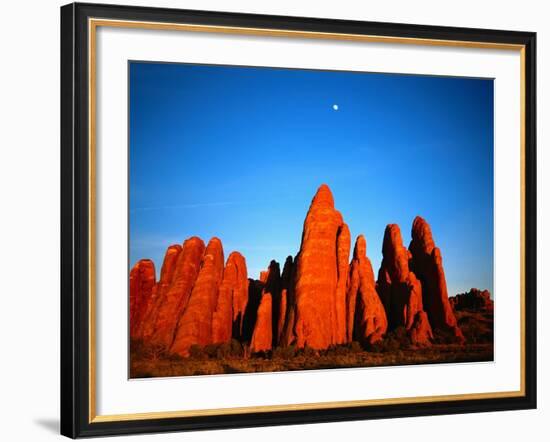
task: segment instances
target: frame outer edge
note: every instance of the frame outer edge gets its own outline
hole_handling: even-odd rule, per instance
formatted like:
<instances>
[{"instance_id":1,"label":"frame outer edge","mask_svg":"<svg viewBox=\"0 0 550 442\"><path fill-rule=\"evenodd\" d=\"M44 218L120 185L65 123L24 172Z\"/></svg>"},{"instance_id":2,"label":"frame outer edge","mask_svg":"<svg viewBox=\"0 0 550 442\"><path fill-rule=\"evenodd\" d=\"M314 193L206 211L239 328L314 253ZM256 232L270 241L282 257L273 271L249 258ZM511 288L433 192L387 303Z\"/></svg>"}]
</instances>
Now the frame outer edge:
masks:
<instances>
[{"instance_id":1,"label":"frame outer edge","mask_svg":"<svg viewBox=\"0 0 550 442\"><path fill-rule=\"evenodd\" d=\"M61 7L61 359L61 434L72 438L124 434L298 424L412 416L418 416L536 408L536 134L536 33L381 23L356 22L314 18L261 16L248 14L138 7L100 4L73 3ZM475 41L508 41L525 45L525 78L526 82L525 109L525 248L526 320L525 365L526 387L525 396L503 400L492 399L475 401L442 402L434 407L434 403L373 407L352 409L347 408L310 412L253 413L246 415L225 415L210 418L151 420L125 422L93 423L88 420L89 407L88 376L88 283L88 228L89 224L87 175L89 161L87 147L88 137L87 116L88 96L87 48L88 38L85 22L92 15L105 16L152 16L162 22L175 17L189 16L190 22L217 24L236 22L246 24L252 22L262 24L272 19L287 29L324 27L335 31L341 28L355 28L360 35L364 26L375 28L383 35L406 35L412 32L422 38L454 35L458 41L469 37Z\"/></svg>"},{"instance_id":2,"label":"frame outer edge","mask_svg":"<svg viewBox=\"0 0 550 442\"><path fill-rule=\"evenodd\" d=\"M60 433L65 436L75 438L77 434L77 410L78 406L76 380L78 375L74 342L74 335L76 323L74 308L74 298L75 294L73 282L74 274L73 268L74 260L74 184L73 180L74 170L74 128L76 123L74 118L75 60L75 42L74 21L75 7L73 3L60 7L60 46L61 50L60 67L60 121L61 127L60 144L60 189L61 193L60 212L61 223L60 238L61 243L60 260L61 279L60 283L61 293L60 332L61 336L60 361Z\"/></svg>"},{"instance_id":3,"label":"frame outer edge","mask_svg":"<svg viewBox=\"0 0 550 442\"><path fill-rule=\"evenodd\" d=\"M537 36L534 32L529 35L525 47L526 54L525 73L526 82L525 101L525 184L525 246L526 250L525 263L526 305L525 315L526 333L525 337L526 389L526 398L529 408L537 409L537 173L536 150L537 142L536 84L537 70L536 62L537 56Z\"/></svg>"}]
</instances>

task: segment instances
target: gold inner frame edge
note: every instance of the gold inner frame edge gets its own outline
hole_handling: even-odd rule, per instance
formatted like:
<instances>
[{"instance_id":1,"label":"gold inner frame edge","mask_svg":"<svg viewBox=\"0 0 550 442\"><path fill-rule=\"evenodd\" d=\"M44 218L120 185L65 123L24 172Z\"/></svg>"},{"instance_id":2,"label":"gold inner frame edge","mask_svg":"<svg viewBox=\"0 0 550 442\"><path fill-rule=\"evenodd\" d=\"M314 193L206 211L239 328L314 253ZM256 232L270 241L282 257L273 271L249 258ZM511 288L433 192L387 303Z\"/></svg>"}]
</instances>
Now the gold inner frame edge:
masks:
<instances>
[{"instance_id":1,"label":"gold inner frame edge","mask_svg":"<svg viewBox=\"0 0 550 442\"><path fill-rule=\"evenodd\" d=\"M525 111L526 104L525 76L525 45L500 43L369 35L239 27L138 21L88 18L88 50L89 138L88 142L89 156L89 269L89 406L88 419L90 423L224 415L304 410L317 410L335 408L422 403L431 402L509 398L525 396L525 203ZM489 49L519 51L520 55L520 207L521 214L520 239L520 390L513 391L393 398L294 404L254 406L225 408L101 415L96 415L96 326L95 298L96 250L96 209L96 44L96 31L99 26L108 27L196 32L262 36L285 37L380 43Z\"/></svg>"}]
</instances>

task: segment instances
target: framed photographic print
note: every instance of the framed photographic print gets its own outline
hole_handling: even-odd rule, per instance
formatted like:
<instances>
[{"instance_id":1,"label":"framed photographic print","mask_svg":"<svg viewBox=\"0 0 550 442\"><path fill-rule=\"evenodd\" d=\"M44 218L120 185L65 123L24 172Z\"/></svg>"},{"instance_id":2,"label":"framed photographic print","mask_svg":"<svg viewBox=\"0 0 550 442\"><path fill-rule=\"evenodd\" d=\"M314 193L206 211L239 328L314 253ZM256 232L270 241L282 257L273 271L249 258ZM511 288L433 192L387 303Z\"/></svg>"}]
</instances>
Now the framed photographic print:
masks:
<instances>
[{"instance_id":1,"label":"framed photographic print","mask_svg":"<svg viewBox=\"0 0 550 442\"><path fill-rule=\"evenodd\" d=\"M536 252L535 33L105 5L71 4L61 8L61 433L73 437L272 425L536 408Z\"/></svg>"}]
</instances>

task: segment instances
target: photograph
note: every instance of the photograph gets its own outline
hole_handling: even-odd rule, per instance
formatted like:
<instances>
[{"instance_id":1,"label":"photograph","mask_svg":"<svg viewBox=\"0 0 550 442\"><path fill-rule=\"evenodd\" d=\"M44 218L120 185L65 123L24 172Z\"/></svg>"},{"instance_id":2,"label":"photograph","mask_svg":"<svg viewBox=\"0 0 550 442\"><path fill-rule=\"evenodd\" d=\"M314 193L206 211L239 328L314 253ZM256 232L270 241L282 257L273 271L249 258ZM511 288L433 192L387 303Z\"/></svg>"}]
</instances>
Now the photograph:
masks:
<instances>
[{"instance_id":1,"label":"photograph","mask_svg":"<svg viewBox=\"0 0 550 442\"><path fill-rule=\"evenodd\" d=\"M129 379L376 367L450 363L485 363L494 361L494 158L494 79L469 77L128 60L128 316L119 320L128 325Z\"/></svg>"}]
</instances>

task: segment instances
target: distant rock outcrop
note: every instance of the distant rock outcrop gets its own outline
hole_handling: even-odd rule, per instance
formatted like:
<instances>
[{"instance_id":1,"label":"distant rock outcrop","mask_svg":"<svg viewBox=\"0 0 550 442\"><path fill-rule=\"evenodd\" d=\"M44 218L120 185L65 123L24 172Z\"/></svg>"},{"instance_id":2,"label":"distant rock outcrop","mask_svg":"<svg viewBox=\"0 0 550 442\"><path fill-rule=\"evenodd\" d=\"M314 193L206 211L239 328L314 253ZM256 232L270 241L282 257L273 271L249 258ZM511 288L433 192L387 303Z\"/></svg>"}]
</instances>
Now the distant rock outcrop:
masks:
<instances>
[{"instance_id":1,"label":"distant rock outcrop","mask_svg":"<svg viewBox=\"0 0 550 442\"><path fill-rule=\"evenodd\" d=\"M194 345L204 346L212 343L212 325L213 315L217 305L219 288L223 273L224 259L221 241L217 238L212 238L208 244L202 259L200 270L185 310L180 318L171 351L182 356L188 356L190 347Z\"/></svg>"},{"instance_id":2,"label":"distant rock outcrop","mask_svg":"<svg viewBox=\"0 0 550 442\"><path fill-rule=\"evenodd\" d=\"M460 311L461 310L468 310L476 312L493 312L494 308L494 303L490 296L490 292L487 290L481 290L473 288L469 291L449 298L450 303L454 310Z\"/></svg>"},{"instance_id":3,"label":"distant rock outcrop","mask_svg":"<svg viewBox=\"0 0 550 442\"><path fill-rule=\"evenodd\" d=\"M381 340L387 329L388 324L384 307L376 290L374 275L371 263L366 254L366 241L363 235L360 235L356 241L353 258L351 265L347 297L347 340L349 343L352 339L369 344L373 344Z\"/></svg>"},{"instance_id":4,"label":"distant rock outcrop","mask_svg":"<svg viewBox=\"0 0 550 442\"><path fill-rule=\"evenodd\" d=\"M429 224L422 218L417 216L413 222L412 231L412 240L409 247L411 255L410 263L411 269L421 281L423 289L423 304L433 328L449 331L454 336L457 342L464 342L464 337L457 323L449 301L445 277L440 249L435 246Z\"/></svg>"}]
</instances>

